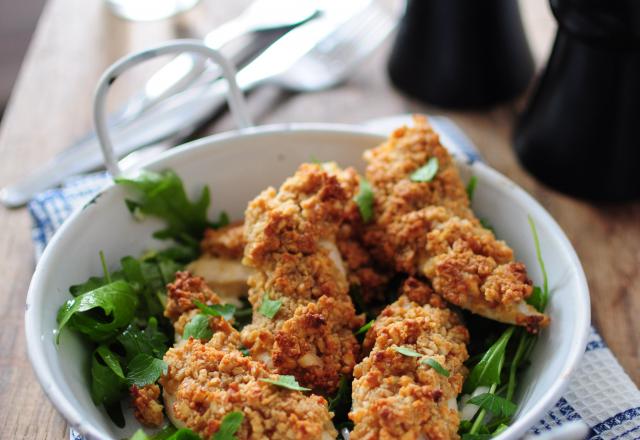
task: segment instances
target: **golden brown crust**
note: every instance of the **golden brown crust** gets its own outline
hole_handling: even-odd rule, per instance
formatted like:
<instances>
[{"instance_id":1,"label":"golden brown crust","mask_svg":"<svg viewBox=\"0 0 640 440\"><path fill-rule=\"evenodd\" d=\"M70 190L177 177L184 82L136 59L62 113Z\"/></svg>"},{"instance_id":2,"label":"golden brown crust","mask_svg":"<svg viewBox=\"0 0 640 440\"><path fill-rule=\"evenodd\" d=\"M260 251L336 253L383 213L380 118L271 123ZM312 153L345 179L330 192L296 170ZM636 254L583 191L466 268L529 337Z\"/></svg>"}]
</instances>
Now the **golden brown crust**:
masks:
<instances>
[{"instance_id":1,"label":"golden brown crust","mask_svg":"<svg viewBox=\"0 0 640 440\"><path fill-rule=\"evenodd\" d=\"M513 262L513 251L502 241L496 239L493 233L482 226L470 209L468 197L452 158L440 143L439 138L423 117L414 117L415 127L404 127L395 131L386 143L365 153L367 163L367 176L375 192L375 219L364 234L364 239L376 258L400 271L414 275L422 274L431 280L434 290L448 301L487 317L509 323L527 326L531 332L549 323L548 317L539 313L524 301L533 292L523 264ZM437 158L439 165L436 176L429 182L412 182L410 175L433 157Z\"/></svg>"},{"instance_id":2,"label":"golden brown crust","mask_svg":"<svg viewBox=\"0 0 640 440\"><path fill-rule=\"evenodd\" d=\"M286 180L278 191L269 188L250 203L246 212L245 229L247 241L243 263L255 268L256 272L250 279L249 299L254 308L253 322L242 330L243 343L250 349L253 356L282 374L294 374L300 383L328 393L336 389L341 374L349 373L355 364L359 347L351 331L362 324L362 318L357 317L349 296L346 270L335 245L336 235L343 220L348 195L337 179L319 165L303 164L294 176ZM259 311L267 293L271 299L283 302L273 319L263 316Z\"/></svg>"},{"instance_id":3,"label":"golden brown crust","mask_svg":"<svg viewBox=\"0 0 640 440\"><path fill-rule=\"evenodd\" d=\"M204 237L201 243L201 249L204 254L215 257L220 257L230 259L239 259L243 257L245 243L243 230L244 226L242 220L224 227L216 229L209 228L205 230Z\"/></svg>"},{"instance_id":4,"label":"golden brown crust","mask_svg":"<svg viewBox=\"0 0 640 440\"><path fill-rule=\"evenodd\" d=\"M242 355L239 351L221 350L215 339L205 344L191 338L183 344L168 351L163 358L168 365L168 372L159 380L163 387L167 410L175 422L191 429L204 438L211 438L219 429L223 418L232 411L239 411L245 416L235 436L240 439L319 439L326 440L335 438L337 433L333 427L325 398L313 395L308 396L298 391L292 391L260 381L266 379L277 380L277 375L269 372L262 364Z\"/></svg>"},{"instance_id":5,"label":"golden brown crust","mask_svg":"<svg viewBox=\"0 0 640 440\"><path fill-rule=\"evenodd\" d=\"M137 420L142 424L149 427L158 427L162 426L164 420L163 411L163 407L160 401L160 388L156 383L139 388L135 385L131 386L130 391L132 398L132 403L134 407L134 414Z\"/></svg>"},{"instance_id":6,"label":"golden brown crust","mask_svg":"<svg viewBox=\"0 0 640 440\"><path fill-rule=\"evenodd\" d=\"M355 367L352 396L353 406L349 416L355 426L349 437L354 440L365 439L457 439L459 420L455 399L461 390L466 372L463 363L468 357L465 345L469 338L468 332L452 311L419 304L402 295L397 301L387 307L377 319L368 334L365 344L372 347L371 353ZM446 377L421 361L428 358L434 359L451 374ZM422 354L422 358L406 356L395 351L395 347L404 347ZM414 287L424 289L419 284L412 282ZM404 290L410 290L412 286L406 286Z\"/></svg>"},{"instance_id":7,"label":"golden brown crust","mask_svg":"<svg viewBox=\"0 0 640 440\"><path fill-rule=\"evenodd\" d=\"M176 273L174 282L167 285L167 303L165 307L164 315L173 321L177 320L184 313L197 308L193 301L196 300L204 304L219 304L221 299L208 287L203 278L192 276L189 272L183 271Z\"/></svg>"}]
</instances>

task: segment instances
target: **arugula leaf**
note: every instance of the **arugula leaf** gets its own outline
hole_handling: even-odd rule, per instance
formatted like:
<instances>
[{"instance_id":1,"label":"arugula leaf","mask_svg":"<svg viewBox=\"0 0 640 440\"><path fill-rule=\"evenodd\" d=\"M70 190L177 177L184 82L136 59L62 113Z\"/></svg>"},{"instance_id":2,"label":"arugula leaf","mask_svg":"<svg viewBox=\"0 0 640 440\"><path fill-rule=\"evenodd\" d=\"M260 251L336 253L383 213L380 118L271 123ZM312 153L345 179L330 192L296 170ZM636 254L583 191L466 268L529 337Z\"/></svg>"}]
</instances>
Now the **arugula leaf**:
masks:
<instances>
[{"instance_id":1,"label":"arugula leaf","mask_svg":"<svg viewBox=\"0 0 640 440\"><path fill-rule=\"evenodd\" d=\"M354 200L357 205L362 218L365 223L370 222L373 218L374 193L370 184L365 178L361 178L359 184L359 190L354 199Z\"/></svg>"},{"instance_id":2,"label":"arugula leaf","mask_svg":"<svg viewBox=\"0 0 640 440\"><path fill-rule=\"evenodd\" d=\"M79 284L70 286L69 291L74 297L78 296L91 291L108 284L106 280L102 277L90 277L86 282Z\"/></svg>"},{"instance_id":3,"label":"arugula leaf","mask_svg":"<svg viewBox=\"0 0 640 440\"><path fill-rule=\"evenodd\" d=\"M205 186L197 200L193 202L189 200L182 182L178 176L171 169L159 173L144 171L134 178L116 177L116 183L133 189L137 195L136 200L127 200L127 205L132 214L152 215L165 221L166 228L154 234L155 237L163 239L170 238L179 243L194 245L200 239L206 227L210 225L207 219L207 211L210 200L209 188Z\"/></svg>"},{"instance_id":4,"label":"arugula leaf","mask_svg":"<svg viewBox=\"0 0 640 440\"><path fill-rule=\"evenodd\" d=\"M399 346L393 346L392 349L393 350L405 356L413 357L417 357L418 358L423 356L423 355L413 350L406 347Z\"/></svg>"},{"instance_id":5,"label":"arugula leaf","mask_svg":"<svg viewBox=\"0 0 640 440\"><path fill-rule=\"evenodd\" d=\"M329 411L336 413L340 409L345 407L348 411L351 406L351 383L346 376L341 376L339 383L338 389L335 396L331 397L328 402Z\"/></svg>"},{"instance_id":6,"label":"arugula leaf","mask_svg":"<svg viewBox=\"0 0 640 440\"><path fill-rule=\"evenodd\" d=\"M434 359L432 358L427 358L420 361L421 364L425 364L430 366L431 367L438 373L443 376L447 377L451 376L449 370L445 369L441 364Z\"/></svg>"},{"instance_id":7,"label":"arugula leaf","mask_svg":"<svg viewBox=\"0 0 640 440\"><path fill-rule=\"evenodd\" d=\"M208 340L213 336L213 332L209 326L209 318L205 315L201 314L197 314L185 325L183 333L183 339L187 339L192 336L197 339Z\"/></svg>"},{"instance_id":8,"label":"arugula leaf","mask_svg":"<svg viewBox=\"0 0 640 440\"><path fill-rule=\"evenodd\" d=\"M221 211L218 217L218 220L213 223L212 226L213 228L218 229L229 225L230 223L230 218L227 212L225 211Z\"/></svg>"},{"instance_id":9,"label":"arugula leaf","mask_svg":"<svg viewBox=\"0 0 640 440\"><path fill-rule=\"evenodd\" d=\"M310 391L310 388L306 388L299 385L294 376L288 375L279 375L277 380L269 379L259 379L260 381L292 390L299 391Z\"/></svg>"},{"instance_id":10,"label":"arugula leaf","mask_svg":"<svg viewBox=\"0 0 640 440\"><path fill-rule=\"evenodd\" d=\"M478 180L476 176L474 174L469 180L466 187L466 192L470 201L472 201L477 184Z\"/></svg>"},{"instance_id":11,"label":"arugula leaf","mask_svg":"<svg viewBox=\"0 0 640 440\"><path fill-rule=\"evenodd\" d=\"M262 302L258 311L260 313L264 316L270 319L273 319L275 315L276 315L282 304L282 300L270 300L268 293L265 293L262 298Z\"/></svg>"},{"instance_id":12,"label":"arugula leaf","mask_svg":"<svg viewBox=\"0 0 640 440\"><path fill-rule=\"evenodd\" d=\"M498 425L498 427L492 432L493 436L495 436L505 431L509 426L503 423L502 423Z\"/></svg>"},{"instance_id":13,"label":"arugula leaf","mask_svg":"<svg viewBox=\"0 0 640 440\"><path fill-rule=\"evenodd\" d=\"M112 372L116 374L119 378L124 379L125 377L120 362L117 357L108 347L104 345L100 345L96 350L97 354L101 357L105 364L110 368Z\"/></svg>"},{"instance_id":14,"label":"arugula leaf","mask_svg":"<svg viewBox=\"0 0 640 440\"><path fill-rule=\"evenodd\" d=\"M517 409L517 405L506 399L490 393L483 393L469 399L468 403L476 405L490 412L495 416L510 417L514 414Z\"/></svg>"},{"instance_id":15,"label":"arugula leaf","mask_svg":"<svg viewBox=\"0 0 640 440\"><path fill-rule=\"evenodd\" d=\"M543 276L543 286L536 303L535 307L541 312L545 310L549 297L548 278L541 250L539 239L534 221L532 217L528 215L528 219L530 226L534 242L536 252L536 256Z\"/></svg>"},{"instance_id":16,"label":"arugula leaf","mask_svg":"<svg viewBox=\"0 0 640 440\"><path fill-rule=\"evenodd\" d=\"M62 330L66 326L86 335L91 341L102 342L116 335L120 329L129 324L133 319L138 301L134 291L130 284L122 280L118 280L78 296L69 300L59 309L57 318L58 328L57 343Z\"/></svg>"},{"instance_id":17,"label":"arugula leaf","mask_svg":"<svg viewBox=\"0 0 640 440\"><path fill-rule=\"evenodd\" d=\"M142 330L135 324L129 325L121 334L117 336L116 341L120 343L124 350L124 354L125 362L130 362L138 353L144 353L156 358L162 358L167 350L169 345L169 338L165 334L158 330L158 324L156 318L152 317L148 321L146 329Z\"/></svg>"},{"instance_id":18,"label":"arugula leaf","mask_svg":"<svg viewBox=\"0 0 640 440\"><path fill-rule=\"evenodd\" d=\"M547 300L542 289L538 286L534 286L531 294L526 300L527 304L532 305L538 312L543 312L546 304Z\"/></svg>"},{"instance_id":19,"label":"arugula leaf","mask_svg":"<svg viewBox=\"0 0 640 440\"><path fill-rule=\"evenodd\" d=\"M366 334L368 331L372 326L375 321L376 320L371 320L365 324L357 330L354 334L357 336L357 335Z\"/></svg>"},{"instance_id":20,"label":"arugula leaf","mask_svg":"<svg viewBox=\"0 0 640 440\"><path fill-rule=\"evenodd\" d=\"M126 393L126 382L114 371L113 366L109 366L110 361L105 360L103 356L104 350L94 350L91 363L91 379L90 392L93 402L98 406L102 404L107 406L119 403L123 393Z\"/></svg>"},{"instance_id":21,"label":"arugula leaf","mask_svg":"<svg viewBox=\"0 0 640 440\"><path fill-rule=\"evenodd\" d=\"M463 386L463 392L469 394L473 392L478 386L490 386L500 383L500 378L502 367L504 362L506 346L515 328L510 326L491 347L487 350L478 363L471 371Z\"/></svg>"},{"instance_id":22,"label":"arugula leaf","mask_svg":"<svg viewBox=\"0 0 640 440\"><path fill-rule=\"evenodd\" d=\"M480 218L479 220L481 225L486 229L487 229L494 233L495 236L495 230L494 228L487 219L483 218Z\"/></svg>"},{"instance_id":23,"label":"arugula leaf","mask_svg":"<svg viewBox=\"0 0 640 440\"><path fill-rule=\"evenodd\" d=\"M162 374L166 374L168 366L163 360L155 358L145 353L138 353L127 366L127 371L128 369L126 380L129 385L135 385L139 387L155 383Z\"/></svg>"},{"instance_id":24,"label":"arugula leaf","mask_svg":"<svg viewBox=\"0 0 640 440\"><path fill-rule=\"evenodd\" d=\"M219 430L216 432L212 438L212 440L237 440L235 434L240 427L244 418L243 412L235 411L227 414L225 416L222 420Z\"/></svg>"},{"instance_id":25,"label":"arugula leaf","mask_svg":"<svg viewBox=\"0 0 640 440\"><path fill-rule=\"evenodd\" d=\"M206 305L197 300L192 301L200 310L203 314L216 317L221 317L228 321L230 321L234 316L236 309L236 307L231 304L222 304Z\"/></svg>"},{"instance_id":26,"label":"arugula leaf","mask_svg":"<svg viewBox=\"0 0 640 440\"><path fill-rule=\"evenodd\" d=\"M438 159L435 157L431 157L424 166L418 169L410 175L410 180L414 182L431 182L437 173L439 166Z\"/></svg>"},{"instance_id":27,"label":"arugula leaf","mask_svg":"<svg viewBox=\"0 0 640 440\"><path fill-rule=\"evenodd\" d=\"M492 438L494 436L491 434L476 434L466 433L462 435L462 440L487 440Z\"/></svg>"},{"instance_id":28,"label":"arugula leaf","mask_svg":"<svg viewBox=\"0 0 640 440\"><path fill-rule=\"evenodd\" d=\"M172 425L168 425L158 432L150 436L145 433L141 428L128 440L200 440L200 437L188 428L177 429Z\"/></svg>"}]
</instances>

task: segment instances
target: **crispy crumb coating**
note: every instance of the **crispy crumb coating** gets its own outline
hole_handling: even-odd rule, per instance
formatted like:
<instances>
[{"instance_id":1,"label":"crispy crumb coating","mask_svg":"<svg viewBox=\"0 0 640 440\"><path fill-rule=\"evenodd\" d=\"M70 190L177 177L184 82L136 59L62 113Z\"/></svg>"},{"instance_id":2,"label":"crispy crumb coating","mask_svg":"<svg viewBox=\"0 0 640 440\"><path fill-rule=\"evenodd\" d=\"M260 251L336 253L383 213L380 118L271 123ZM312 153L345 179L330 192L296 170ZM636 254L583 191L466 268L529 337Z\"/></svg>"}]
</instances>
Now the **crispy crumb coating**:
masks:
<instances>
[{"instance_id":1,"label":"crispy crumb coating","mask_svg":"<svg viewBox=\"0 0 640 440\"><path fill-rule=\"evenodd\" d=\"M168 373L161 378L167 410L176 424L190 428L203 438L211 438L219 429L224 416L233 411L243 412L244 418L235 436L239 439L319 439L324 440L335 439L337 434L331 422L331 416L324 398L314 395L307 395L263 382L258 379L277 379L277 375L269 372L263 364L244 356L237 350L226 350L226 345L220 346L215 339L206 344L192 338L184 343L171 349L165 355L164 359L168 366Z\"/></svg>"},{"instance_id":2,"label":"crispy crumb coating","mask_svg":"<svg viewBox=\"0 0 640 440\"><path fill-rule=\"evenodd\" d=\"M163 411L163 407L160 401L160 387L156 384L152 384L139 388L135 385L131 385L130 392L132 399L132 403L134 407L134 414L137 420L142 424L149 427L161 427L164 420Z\"/></svg>"},{"instance_id":3,"label":"crispy crumb coating","mask_svg":"<svg viewBox=\"0 0 640 440\"><path fill-rule=\"evenodd\" d=\"M459 417L456 402L457 396L461 391L466 371L463 363L468 357L466 347L469 337L468 332L454 312L411 301L404 293L398 300L387 307L379 316L367 335L364 345L371 347L370 354L355 367L352 389L353 405L348 417L356 424L350 435L351 440L368 439L444 440L458 438ZM429 358L433 359L451 373L448 378L421 361ZM412 296L428 300L431 295L425 296L426 289L413 279L412 284L404 288L405 292L415 288L423 290ZM393 347L405 347L422 354L422 358L406 356L395 351Z\"/></svg>"},{"instance_id":4,"label":"crispy crumb coating","mask_svg":"<svg viewBox=\"0 0 640 440\"><path fill-rule=\"evenodd\" d=\"M335 244L337 232L344 219L347 194L335 176L330 174L319 165L303 164L293 177L286 180L278 191L272 188L266 190L249 204L245 218L245 233L247 241L243 263L257 270L250 280L249 298L254 310L252 323L242 329L243 344L251 350L252 356L281 374L293 374L300 383L320 392L332 393L337 387L341 375L351 373L359 353L359 345L351 332L363 324L363 318L357 316L348 293L346 269ZM272 320L259 312L266 294L272 299L283 303Z\"/></svg>"},{"instance_id":5,"label":"crispy crumb coating","mask_svg":"<svg viewBox=\"0 0 640 440\"><path fill-rule=\"evenodd\" d=\"M201 242L201 247L202 253L214 257L220 257L230 259L241 259L243 255L245 243L243 230L244 226L242 220L218 229L209 228L205 231L203 240Z\"/></svg>"},{"instance_id":6,"label":"crispy crumb coating","mask_svg":"<svg viewBox=\"0 0 640 440\"><path fill-rule=\"evenodd\" d=\"M438 136L423 117L414 117L415 127L403 127L394 131L387 142L365 153L367 164L366 175L375 191L375 219L365 232L364 239L376 258L402 272L425 275L430 280L435 291L452 303L489 318L508 323L526 326L531 333L548 324L549 318L528 305L525 300L532 293L532 284L522 263L513 261L513 251L502 241L496 239L493 233L482 226L471 210L466 192L452 157L440 143ZM436 176L429 182L412 182L410 175L433 157L437 158L439 166Z\"/></svg>"}]
</instances>

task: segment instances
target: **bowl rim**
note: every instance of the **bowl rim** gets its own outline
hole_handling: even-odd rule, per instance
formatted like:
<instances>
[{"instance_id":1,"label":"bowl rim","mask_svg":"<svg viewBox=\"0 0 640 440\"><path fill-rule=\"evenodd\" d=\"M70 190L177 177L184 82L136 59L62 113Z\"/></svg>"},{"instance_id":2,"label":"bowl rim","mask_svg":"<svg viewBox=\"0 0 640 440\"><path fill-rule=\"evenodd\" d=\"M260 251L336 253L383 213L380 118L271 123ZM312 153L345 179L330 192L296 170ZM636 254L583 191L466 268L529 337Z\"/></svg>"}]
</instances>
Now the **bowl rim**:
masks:
<instances>
[{"instance_id":1,"label":"bowl rim","mask_svg":"<svg viewBox=\"0 0 640 440\"><path fill-rule=\"evenodd\" d=\"M546 410L559 399L583 355L590 329L590 303L589 290L583 269L572 245L553 217L527 192L505 176L482 162L466 160L468 166L491 178L493 185L505 185L515 192L514 198L525 205L535 219L542 219L552 235L556 236L559 244L569 257L571 266L575 269L579 288L576 296L582 301L577 301L573 312L577 318L573 330L575 336L563 370L529 411L522 415L502 434L495 438L503 440L520 438ZM44 290L42 278L52 266L48 260L60 241L66 239L67 231L72 230L82 214L81 208L74 211L53 236L39 260L29 286L25 310L25 328L28 356L33 370L45 394L73 429L90 439L110 439L107 435L83 419L81 409L73 406L61 390L47 366L47 360L41 338L41 323L38 319L36 304L42 302ZM189 151L211 148L225 148L224 142L240 137L249 138L277 134L282 135L311 133L329 135L366 136L378 142L386 137L364 126L329 123L287 123L260 126L210 135L178 146L142 163L138 168L161 166L172 159ZM115 185L112 181L98 192L98 196L114 189ZM456 157L457 162L464 162L460 157Z\"/></svg>"}]
</instances>

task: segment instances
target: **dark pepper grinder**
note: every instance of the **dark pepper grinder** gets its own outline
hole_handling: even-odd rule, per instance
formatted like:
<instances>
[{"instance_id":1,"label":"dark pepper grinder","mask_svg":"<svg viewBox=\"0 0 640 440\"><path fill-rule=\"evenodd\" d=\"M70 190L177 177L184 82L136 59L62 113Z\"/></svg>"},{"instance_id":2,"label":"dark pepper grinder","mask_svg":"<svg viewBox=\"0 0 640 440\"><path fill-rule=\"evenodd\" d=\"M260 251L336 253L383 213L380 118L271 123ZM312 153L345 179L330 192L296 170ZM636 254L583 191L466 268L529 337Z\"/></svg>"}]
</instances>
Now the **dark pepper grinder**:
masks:
<instances>
[{"instance_id":1,"label":"dark pepper grinder","mask_svg":"<svg viewBox=\"0 0 640 440\"><path fill-rule=\"evenodd\" d=\"M517 0L409 0L388 64L390 79L396 87L409 95L431 104L452 109L488 107L518 96L526 87L534 73L534 62L524 33Z\"/></svg>"},{"instance_id":2,"label":"dark pepper grinder","mask_svg":"<svg viewBox=\"0 0 640 440\"><path fill-rule=\"evenodd\" d=\"M634 0L550 0L559 27L548 65L517 126L515 140L515 148L522 165L543 182L563 192L587 199L603 201L625 201L640 198L640 1Z\"/></svg>"}]
</instances>

